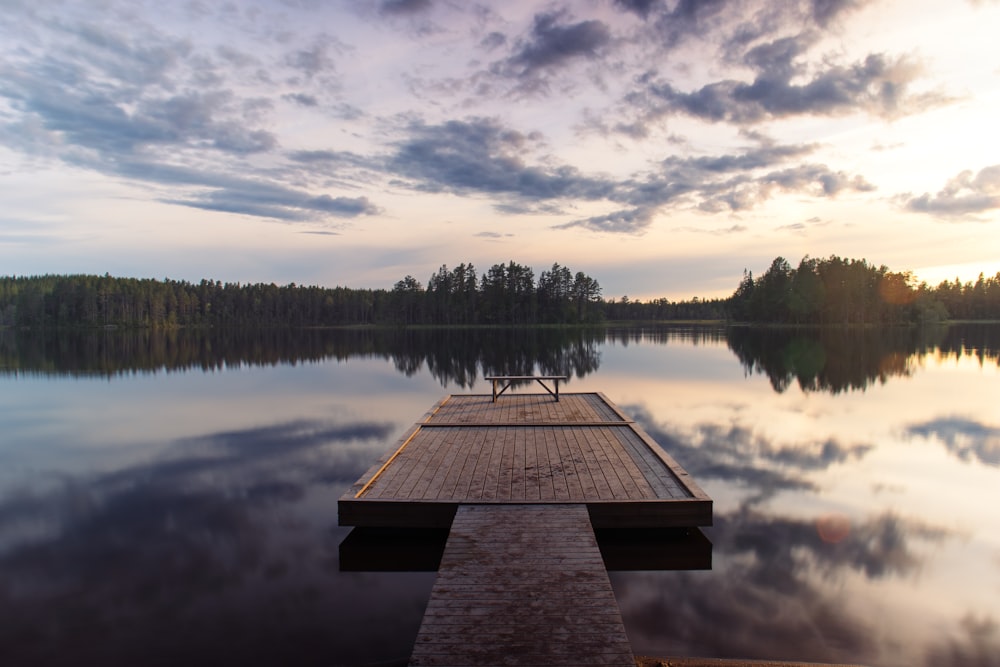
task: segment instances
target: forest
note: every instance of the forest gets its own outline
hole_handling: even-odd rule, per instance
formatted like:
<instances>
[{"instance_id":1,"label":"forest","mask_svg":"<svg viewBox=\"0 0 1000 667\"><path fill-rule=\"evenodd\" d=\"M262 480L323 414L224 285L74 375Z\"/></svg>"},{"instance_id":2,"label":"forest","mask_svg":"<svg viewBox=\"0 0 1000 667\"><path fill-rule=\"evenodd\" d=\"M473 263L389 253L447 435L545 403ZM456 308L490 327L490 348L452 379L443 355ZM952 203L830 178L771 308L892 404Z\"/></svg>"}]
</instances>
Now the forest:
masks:
<instances>
[{"instance_id":1,"label":"forest","mask_svg":"<svg viewBox=\"0 0 1000 667\"><path fill-rule=\"evenodd\" d=\"M944 281L935 287L917 283L910 272L897 272L859 260L838 258L816 259L806 257L794 268L780 256L758 278L746 270L729 298L671 301L665 298L646 300L604 299L598 280L555 263L536 278L531 268L512 261L495 265L480 275L470 262L450 269L444 264L424 284L408 274L389 289L226 283L204 279L197 283L167 279L161 280L89 275L0 276L0 326L36 329L71 327L319 327L365 325L493 325L588 324L612 321L642 322L692 320L794 324L865 324L888 325L939 322L950 319L973 320L1000 319L1000 275L965 283Z\"/></svg>"}]
</instances>

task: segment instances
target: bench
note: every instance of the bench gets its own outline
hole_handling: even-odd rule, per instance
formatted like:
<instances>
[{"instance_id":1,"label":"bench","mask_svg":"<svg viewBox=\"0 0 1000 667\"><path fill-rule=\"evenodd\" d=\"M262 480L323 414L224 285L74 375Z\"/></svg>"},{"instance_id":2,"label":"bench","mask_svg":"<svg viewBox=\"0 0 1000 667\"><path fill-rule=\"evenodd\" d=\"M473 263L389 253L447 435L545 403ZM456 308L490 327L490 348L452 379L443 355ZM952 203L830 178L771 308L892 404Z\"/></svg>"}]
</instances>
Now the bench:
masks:
<instances>
[{"instance_id":1,"label":"bench","mask_svg":"<svg viewBox=\"0 0 1000 667\"><path fill-rule=\"evenodd\" d=\"M560 381L568 380L568 376L546 375L490 375L483 378L492 382L493 388L493 402L516 382L533 380L537 382L558 402L559 400L559 385ZM549 387L545 382L552 382L554 389ZM499 391L498 387L501 383L505 383Z\"/></svg>"}]
</instances>

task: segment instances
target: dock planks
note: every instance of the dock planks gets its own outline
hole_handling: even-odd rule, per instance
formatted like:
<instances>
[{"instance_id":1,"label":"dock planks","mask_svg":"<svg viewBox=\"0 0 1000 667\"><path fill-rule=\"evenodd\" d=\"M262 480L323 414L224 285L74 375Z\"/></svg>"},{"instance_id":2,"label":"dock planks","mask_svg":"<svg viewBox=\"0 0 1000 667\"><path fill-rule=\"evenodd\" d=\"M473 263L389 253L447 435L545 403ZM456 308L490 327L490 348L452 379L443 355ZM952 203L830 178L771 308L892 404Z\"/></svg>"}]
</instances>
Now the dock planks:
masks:
<instances>
[{"instance_id":1,"label":"dock planks","mask_svg":"<svg viewBox=\"0 0 1000 667\"><path fill-rule=\"evenodd\" d=\"M513 394L493 402L491 395L455 395L444 398L407 435L392 454L369 470L339 502L340 525L377 526L448 527L459 505L480 504L580 503L587 507L595 527L687 527L711 524L712 502L679 465L635 423L600 393L563 394L558 403L546 394Z\"/></svg>"},{"instance_id":2,"label":"dock planks","mask_svg":"<svg viewBox=\"0 0 1000 667\"><path fill-rule=\"evenodd\" d=\"M428 606L409 662L414 667L466 665L597 665L634 667L635 662L585 505L493 505L461 505L454 519Z\"/></svg>"}]
</instances>

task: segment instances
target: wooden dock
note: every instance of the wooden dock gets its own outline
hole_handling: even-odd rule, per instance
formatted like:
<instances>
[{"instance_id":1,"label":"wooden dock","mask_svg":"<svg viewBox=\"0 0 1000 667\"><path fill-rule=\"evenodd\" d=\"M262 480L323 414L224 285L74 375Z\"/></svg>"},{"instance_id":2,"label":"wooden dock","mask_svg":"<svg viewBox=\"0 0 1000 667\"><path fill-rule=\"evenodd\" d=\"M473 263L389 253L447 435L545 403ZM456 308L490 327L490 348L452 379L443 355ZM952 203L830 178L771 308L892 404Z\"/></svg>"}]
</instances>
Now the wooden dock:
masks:
<instances>
[{"instance_id":1,"label":"wooden dock","mask_svg":"<svg viewBox=\"0 0 1000 667\"><path fill-rule=\"evenodd\" d=\"M376 464L338 501L340 524L358 526L449 527L460 504L580 503L587 507L594 527L684 527L712 525L712 502L683 469L635 423L601 393L563 394L558 403L546 394L512 394L493 402L491 395L452 395L439 402L401 441L396 449Z\"/></svg>"},{"instance_id":2,"label":"wooden dock","mask_svg":"<svg viewBox=\"0 0 1000 667\"><path fill-rule=\"evenodd\" d=\"M601 393L560 394L558 402L551 394L455 395L444 398L339 500L339 523L361 527L450 528L434 587L410 661L415 667L446 665L635 665L594 531L598 529L694 527L712 524L712 501L667 453Z\"/></svg>"}]
</instances>

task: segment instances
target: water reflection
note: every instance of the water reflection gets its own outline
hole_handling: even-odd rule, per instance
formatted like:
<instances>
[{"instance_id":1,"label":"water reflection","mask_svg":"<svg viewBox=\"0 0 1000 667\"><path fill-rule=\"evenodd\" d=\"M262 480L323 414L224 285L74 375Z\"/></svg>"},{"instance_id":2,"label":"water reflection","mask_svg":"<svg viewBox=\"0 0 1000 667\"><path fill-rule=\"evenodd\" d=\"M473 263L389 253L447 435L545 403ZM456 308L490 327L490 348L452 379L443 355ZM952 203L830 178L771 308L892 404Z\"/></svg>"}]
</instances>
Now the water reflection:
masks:
<instances>
[{"instance_id":1,"label":"water reflection","mask_svg":"<svg viewBox=\"0 0 1000 667\"><path fill-rule=\"evenodd\" d=\"M864 457L874 447L867 443L843 444L832 438L791 444L779 445L747 427L736 424L705 423L696 425L693 431L658 423L645 405L626 405L624 410L676 459L683 462L684 468L697 480L719 480L738 485L751 493L747 504L760 503L782 490L815 489L815 483L805 474Z\"/></svg>"},{"instance_id":2,"label":"water reflection","mask_svg":"<svg viewBox=\"0 0 1000 667\"><path fill-rule=\"evenodd\" d=\"M997 327L983 324L966 324L940 327L777 329L754 327L732 327L727 332L727 342L748 373L766 374L776 392L784 392L794 380L803 391L823 391L834 393L852 390L863 390L875 382L884 383L893 377L906 377L912 373L919 357L935 352L944 356L975 355L981 364L988 362L1000 364L1000 344Z\"/></svg>"},{"instance_id":3,"label":"water reflection","mask_svg":"<svg viewBox=\"0 0 1000 667\"><path fill-rule=\"evenodd\" d=\"M0 647L6 664L323 664L330 655L361 662L371 656L371 642L385 655L406 657L431 583L428 577L395 581L393 599L410 613L375 608L380 583L338 575L337 547L344 531L330 531L329 506L373 462L367 443L384 440L393 426L375 423L327 423L301 421L239 431L209 434L172 443L167 457L99 475L65 475L57 483L31 488L30 481L0 497ZM365 619L390 614L389 641ZM323 511L311 517L308 507L321 504Z\"/></svg>"},{"instance_id":4,"label":"water reflection","mask_svg":"<svg viewBox=\"0 0 1000 667\"><path fill-rule=\"evenodd\" d=\"M852 528L849 534L835 544L823 539L815 521L794 519L748 510L716 515L716 526L709 531L714 547L716 566L711 575L681 573L667 576L648 573L616 573L611 577L636 651L664 655L695 655L767 659L842 662L850 660L871 664L964 664L924 661L924 646L916 641L907 646L888 642L878 610L845 602L843 589L852 571L867 579L914 576L925 562L915 545L936 544L950 536L949 532L891 515L877 515Z\"/></svg>"},{"instance_id":5,"label":"water reflection","mask_svg":"<svg viewBox=\"0 0 1000 667\"><path fill-rule=\"evenodd\" d=\"M783 393L794 381L805 391L839 392L864 389L872 384L910 375L921 356L934 353L946 357L974 356L981 363L1000 363L1000 327L981 324L964 324L947 327L878 329L840 328L804 329L680 325L583 329L578 328L286 329L249 329L28 332L0 329L0 374L26 373L113 376L125 373L199 369L206 370L368 358L389 358L400 373L411 377L426 368L441 384L470 389L483 374L554 374L583 377L600 369L602 344L727 344L748 373L766 374L775 390Z\"/></svg>"},{"instance_id":6,"label":"water reflection","mask_svg":"<svg viewBox=\"0 0 1000 667\"><path fill-rule=\"evenodd\" d=\"M33 332L0 329L0 373L14 375L28 373L111 377L125 373L192 370L197 369L208 371L247 366L268 366L360 358L390 359L399 372L410 377L426 368L441 384L469 388L479 376L491 374L554 374L581 377L596 371L600 363L600 345L605 339L604 330L575 328L419 329L360 328L352 329L251 329L91 331Z\"/></svg>"},{"instance_id":7,"label":"water reflection","mask_svg":"<svg viewBox=\"0 0 1000 667\"><path fill-rule=\"evenodd\" d=\"M908 435L937 439L943 442L949 451L963 461L974 460L993 466L1000 466L1000 427L995 427L969 418L952 416L936 418L925 422L910 425L906 430Z\"/></svg>"},{"instance_id":8,"label":"water reflection","mask_svg":"<svg viewBox=\"0 0 1000 667\"><path fill-rule=\"evenodd\" d=\"M336 500L442 393L465 391L486 373L539 371L573 375L571 390L603 390L673 455L716 500L710 570L651 571L663 563L640 553L639 570L611 572L633 648L643 654L855 662L876 666L993 664L1000 653L1000 531L994 507L1000 462L1000 428L995 411L1000 364L1000 326L975 325L926 332L895 330L881 340L868 331L777 331L689 327L583 330L374 330L231 332L91 332L62 337L0 331L0 664L364 664L406 660L433 582L434 545L371 541L352 552L347 530L336 527ZM621 555L635 555L631 537L602 535L608 567ZM696 567L705 549L673 543L667 549ZM377 571L402 569L398 556L422 556L424 572Z\"/></svg>"}]
</instances>

